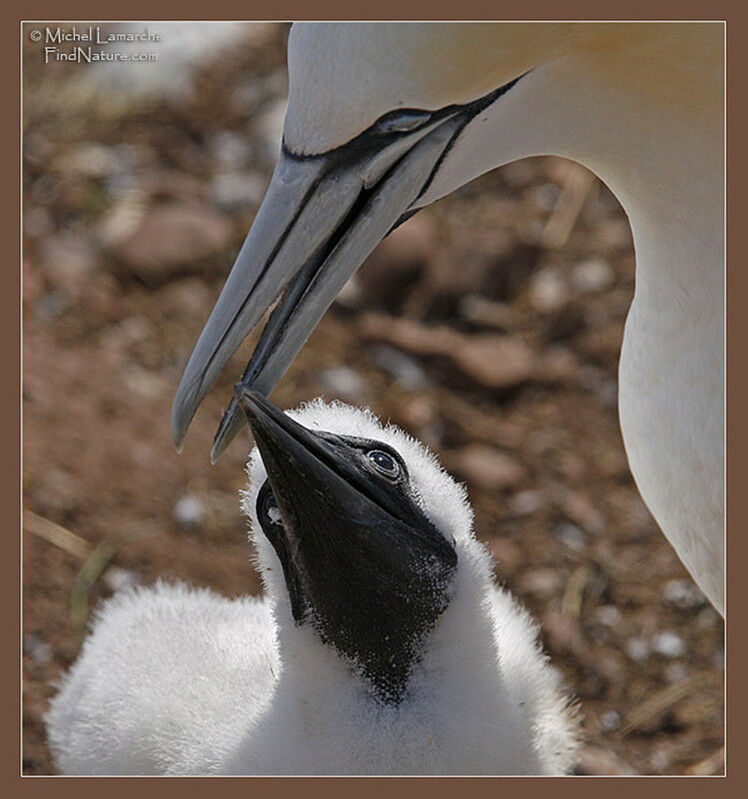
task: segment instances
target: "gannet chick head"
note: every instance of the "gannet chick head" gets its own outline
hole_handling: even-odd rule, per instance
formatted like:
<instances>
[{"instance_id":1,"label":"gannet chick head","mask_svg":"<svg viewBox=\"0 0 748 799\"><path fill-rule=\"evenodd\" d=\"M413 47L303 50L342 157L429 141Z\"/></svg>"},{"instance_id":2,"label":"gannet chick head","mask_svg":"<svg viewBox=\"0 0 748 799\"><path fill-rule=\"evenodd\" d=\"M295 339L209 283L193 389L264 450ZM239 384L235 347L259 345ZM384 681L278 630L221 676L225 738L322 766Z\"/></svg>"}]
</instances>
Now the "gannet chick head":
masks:
<instances>
[{"instance_id":1,"label":"gannet chick head","mask_svg":"<svg viewBox=\"0 0 748 799\"><path fill-rule=\"evenodd\" d=\"M460 547L471 543L472 516L464 488L455 483L421 444L394 426L382 426L370 412L337 403L326 405L319 399L285 415L259 395L242 389L240 401L250 421L257 444L248 467L250 486L243 499L244 510L250 517L261 570L269 592L277 598L279 620L313 628L322 642L332 647L365 681L375 699L394 705L403 699L413 667L420 659L426 640L452 597Z\"/></svg>"}]
</instances>

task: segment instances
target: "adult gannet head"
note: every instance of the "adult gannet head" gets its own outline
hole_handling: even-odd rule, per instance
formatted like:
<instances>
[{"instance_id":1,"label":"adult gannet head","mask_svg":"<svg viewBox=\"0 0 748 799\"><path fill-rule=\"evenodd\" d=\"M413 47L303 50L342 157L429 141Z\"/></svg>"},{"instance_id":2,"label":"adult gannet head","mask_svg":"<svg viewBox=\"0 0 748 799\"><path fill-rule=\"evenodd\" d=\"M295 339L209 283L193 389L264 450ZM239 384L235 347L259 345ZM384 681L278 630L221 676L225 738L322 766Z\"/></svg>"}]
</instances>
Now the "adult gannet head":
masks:
<instances>
[{"instance_id":1,"label":"adult gannet head","mask_svg":"<svg viewBox=\"0 0 748 799\"><path fill-rule=\"evenodd\" d=\"M601 176L625 204L652 205L644 191L655 180L676 204L684 201L669 164L681 162L692 138L720 127L722 27L718 25L660 24L514 24L322 23L294 25L289 40L289 102L280 157L266 196L214 310L185 369L173 406L172 430L175 443L181 443L194 412L231 355L278 295L284 292L245 373L244 381L266 395L271 391L347 279L394 226L416 210L496 166L534 154L556 154L579 160ZM212 456L216 457L245 420L234 401L219 429ZM652 120L667 119L668 134ZM712 160L719 176L719 150Z\"/></svg>"}]
</instances>

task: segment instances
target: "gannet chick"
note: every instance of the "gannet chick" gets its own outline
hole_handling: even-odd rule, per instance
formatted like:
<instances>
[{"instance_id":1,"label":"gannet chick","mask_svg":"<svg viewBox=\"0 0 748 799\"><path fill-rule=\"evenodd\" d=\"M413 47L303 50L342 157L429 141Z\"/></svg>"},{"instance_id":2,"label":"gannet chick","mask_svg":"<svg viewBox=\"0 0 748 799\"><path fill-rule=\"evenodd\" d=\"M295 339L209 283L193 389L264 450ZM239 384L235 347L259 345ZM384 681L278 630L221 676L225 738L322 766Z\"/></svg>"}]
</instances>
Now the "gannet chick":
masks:
<instances>
[{"instance_id":1,"label":"gannet chick","mask_svg":"<svg viewBox=\"0 0 748 799\"><path fill-rule=\"evenodd\" d=\"M568 772L573 762L578 723L537 641L537 627L507 592L493 583L491 557L474 536L466 490L451 479L424 446L394 426L382 426L369 411L318 400L286 415L258 394L242 388L238 393L257 442L247 467L251 486L242 496L265 588L265 598L226 599L206 591L162 584L116 596L100 610L78 661L64 681L47 717L50 744L59 770L68 774L554 774Z\"/></svg>"}]
</instances>

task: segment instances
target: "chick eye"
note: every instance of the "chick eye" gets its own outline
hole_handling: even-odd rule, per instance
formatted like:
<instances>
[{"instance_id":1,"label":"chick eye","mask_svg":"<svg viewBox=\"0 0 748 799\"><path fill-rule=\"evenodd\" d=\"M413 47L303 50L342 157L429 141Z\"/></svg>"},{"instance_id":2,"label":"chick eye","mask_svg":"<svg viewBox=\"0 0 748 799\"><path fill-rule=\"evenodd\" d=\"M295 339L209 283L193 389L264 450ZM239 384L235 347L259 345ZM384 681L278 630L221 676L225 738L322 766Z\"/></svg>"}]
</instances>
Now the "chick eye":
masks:
<instances>
[{"instance_id":1,"label":"chick eye","mask_svg":"<svg viewBox=\"0 0 748 799\"><path fill-rule=\"evenodd\" d=\"M400 466L396 460L388 454L380 450L371 450L366 453L367 457L378 471L385 476L391 479L397 478L400 474Z\"/></svg>"},{"instance_id":2,"label":"chick eye","mask_svg":"<svg viewBox=\"0 0 748 799\"><path fill-rule=\"evenodd\" d=\"M263 510L265 517L274 525L282 525L282 518L275 497L270 491L265 498Z\"/></svg>"}]
</instances>

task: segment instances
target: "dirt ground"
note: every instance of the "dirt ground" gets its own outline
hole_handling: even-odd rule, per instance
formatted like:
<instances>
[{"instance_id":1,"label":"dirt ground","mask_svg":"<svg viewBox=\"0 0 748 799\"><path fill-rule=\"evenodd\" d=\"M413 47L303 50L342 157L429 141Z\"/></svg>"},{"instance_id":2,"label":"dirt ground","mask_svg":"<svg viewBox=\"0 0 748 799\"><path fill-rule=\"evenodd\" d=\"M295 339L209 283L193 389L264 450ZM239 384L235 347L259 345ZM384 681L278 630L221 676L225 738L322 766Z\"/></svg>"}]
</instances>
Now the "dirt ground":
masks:
<instances>
[{"instance_id":1,"label":"dirt ground","mask_svg":"<svg viewBox=\"0 0 748 799\"><path fill-rule=\"evenodd\" d=\"M328 313L272 397L283 408L320 395L367 406L424 440L469 488L478 534L496 557L496 573L542 623L542 641L583 711L585 741L577 773L714 774L723 771L723 624L685 571L640 499L628 468L617 421L616 376L623 326L634 285L634 256L626 216L610 192L582 168L552 157L520 162L486 175L417 215L382 244ZM90 608L123 585L178 578L231 596L261 590L252 567L238 501L250 439L245 432L212 468L207 457L215 427L251 349L251 340L236 355L199 411L180 455L170 443L169 408L183 367L258 207L276 156L285 89L285 26L262 25L201 51L198 45L188 68L162 57L152 86L146 64L125 74L85 64L42 63L40 47L26 39L24 122L24 492L24 774L54 774L42 721L57 678L77 657Z\"/></svg>"}]
</instances>

